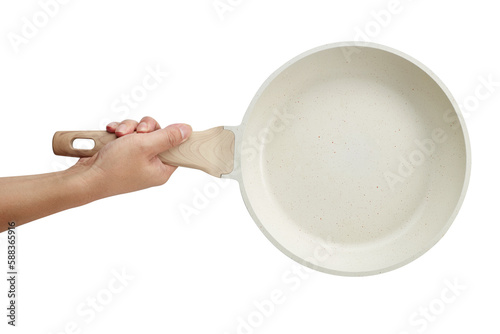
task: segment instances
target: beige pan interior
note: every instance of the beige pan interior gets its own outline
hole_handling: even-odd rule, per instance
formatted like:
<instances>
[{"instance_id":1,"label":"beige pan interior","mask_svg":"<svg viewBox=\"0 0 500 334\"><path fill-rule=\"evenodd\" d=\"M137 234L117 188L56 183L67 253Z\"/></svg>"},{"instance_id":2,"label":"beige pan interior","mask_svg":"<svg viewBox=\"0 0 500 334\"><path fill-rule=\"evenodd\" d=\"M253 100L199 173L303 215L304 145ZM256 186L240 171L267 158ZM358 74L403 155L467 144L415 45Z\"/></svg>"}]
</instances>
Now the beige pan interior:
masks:
<instances>
[{"instance_id":1,"label":"beige pan interior","mask_svg":"<svg viewBox=\"0 0 500 334\"><path fill-rule=\"evenodd\" d=\"M374 44L335 44L312 50L294 59L275 72L263 85L252 102L240 127L230 128L236 135L235 157L236 169L228 176L239 180L245 203L258 226L277 247L296 261L318 270L339 275L364 275L380 273L404 265L427 251L444 235L456 215L465 195L470 171L470 154L468 139L463 120L451 95L435 75L415 60L397 51Z\"/></svg>"}]
</instances>

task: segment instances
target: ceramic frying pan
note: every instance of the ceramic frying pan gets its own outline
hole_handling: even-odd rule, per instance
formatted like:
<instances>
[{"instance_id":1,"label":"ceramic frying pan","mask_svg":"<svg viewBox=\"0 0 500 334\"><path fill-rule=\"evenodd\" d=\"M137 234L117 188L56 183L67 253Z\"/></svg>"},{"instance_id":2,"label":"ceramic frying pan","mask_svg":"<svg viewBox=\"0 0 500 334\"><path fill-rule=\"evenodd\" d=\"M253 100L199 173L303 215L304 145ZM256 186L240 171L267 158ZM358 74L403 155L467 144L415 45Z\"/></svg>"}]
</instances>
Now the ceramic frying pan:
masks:
<instances>
[{"instance_id":1,"label":"ceramic frying pan","mask_svg":"<svg viewBox=\"0 0 500 334\"><path fill-rule=\"evenodd\" d=\"M394 49L371 43L337 43L310 50L289 61L270 76L260 88L251 102L241 125L215 128L201 132L194 132L190 139L177 148L159 155L164 163L200 169L214 176L232 178L239 182L242 196L250 214L268 239L285 254L302 264L327 273L356 276L380 273L397 268L415 259L433 246L445 233L456 216L465 196L470 173L470 147L464 121L455 102L447 88L430 70L414 59ZM85 132L57 132L53 144L55 154L70 156L91 156L105 144L117 137L104 131ZM71 145L75 138L93 138L96 144L93 150L77 150Z\"/></svg>"}]
</instances>

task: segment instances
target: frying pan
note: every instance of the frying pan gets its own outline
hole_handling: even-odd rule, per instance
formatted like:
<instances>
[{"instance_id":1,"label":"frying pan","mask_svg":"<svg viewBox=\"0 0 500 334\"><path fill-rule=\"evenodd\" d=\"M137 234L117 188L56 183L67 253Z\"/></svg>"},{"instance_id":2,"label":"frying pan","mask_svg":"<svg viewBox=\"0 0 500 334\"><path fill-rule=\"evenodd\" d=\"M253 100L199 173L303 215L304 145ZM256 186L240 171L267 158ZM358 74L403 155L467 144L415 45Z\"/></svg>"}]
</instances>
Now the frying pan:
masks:
<instances>
[{"instance_id":1,"label":"frying pan","mask_svg":"<svg viewBox=\"0 0 500 334\"><path fill-rule=\"evenodd\" d=\"M292 59L276 71L263 83L250 104L241 125L220 127L193 133L189 140L178 147L158 155L164 163L200 169L214 176L238 180L246 207L259 228L274 245L289 257L308 267L331 274L357 276L382 273L409 263L431 248L446 232L457 214L465 196L470 173L470 146L465 124L457 104L444 84L425 66L408 55L388 47L371 43L347 42L322 46L308 51ZM80 157L91 156L109 141L116 139L115 135L102 131L56 132L53 141L54 154ZM74 149L72 143L78 138L95 140L95 147L91 150Z\"/></svg>"}]
</instances>

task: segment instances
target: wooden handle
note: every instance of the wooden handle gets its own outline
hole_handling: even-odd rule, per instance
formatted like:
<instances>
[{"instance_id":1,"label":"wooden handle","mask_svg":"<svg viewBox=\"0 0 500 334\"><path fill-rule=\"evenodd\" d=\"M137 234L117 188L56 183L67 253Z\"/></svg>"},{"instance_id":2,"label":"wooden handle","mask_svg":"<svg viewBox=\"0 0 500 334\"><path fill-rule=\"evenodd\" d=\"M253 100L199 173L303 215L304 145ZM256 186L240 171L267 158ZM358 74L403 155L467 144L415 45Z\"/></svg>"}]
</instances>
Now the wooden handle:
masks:
<instances>
[{"instance_id":1,"label":"wooden handle","mask_svg":"<svg viewBox=\"0 0 500 334\"><path fill-rule=\"evenodd\" d=\"M188 140L180 145L158 155L162 162L169 165L186 167L198 169L217 177L232 172L234 165L234 146L235 138L233 132L225 129L222 126L199 132L193 132ZM100 150L103 146L117 138L115 134L109 133L105 131L61 131L55 133L53 139L53 150L56 155L76 157L88 157L92 156ZM95 146L91 149L77 149L72 146L75 139L91 139L95 142Z\"/></svg>"},{"instance_id":2,"label":"wooden handle","mask_svg":"<svg viewBox=\"0 0 500 334\"><path fill-rule=\"evenodd\" d=\"M179 166L199 169L213 176L219 177L223 174L228 174L232 171L234 166L234 149L235 137L232 131L225 129L222 126L199 132L193 132L187 141L178 146L173 148L158 155L161 161L172 166Z\"/></svg>"},{"instance_id":3,"label":"wooden handle","mask_svg":"<svg viewBox=\"0 0 500 334\"><path fill-rule=\"evenodd\" d=\"M103 146L117 138L115 134L104 131L59 131L54 134L52 143L53 151L56 155L76 157L91 157L100 150ZM77 149L72 146L75 139L92 139L96 145L91 149Z\"/></svg>"}]
</instances>

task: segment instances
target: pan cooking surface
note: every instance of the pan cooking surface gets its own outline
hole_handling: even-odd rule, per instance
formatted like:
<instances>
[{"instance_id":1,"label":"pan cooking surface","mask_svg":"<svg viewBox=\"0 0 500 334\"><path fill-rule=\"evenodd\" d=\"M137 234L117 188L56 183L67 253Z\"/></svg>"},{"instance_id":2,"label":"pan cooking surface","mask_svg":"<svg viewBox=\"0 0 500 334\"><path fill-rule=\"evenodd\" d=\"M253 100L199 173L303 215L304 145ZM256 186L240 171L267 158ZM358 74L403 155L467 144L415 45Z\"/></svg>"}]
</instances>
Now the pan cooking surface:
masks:
<instances>
[{"instance_id":1,"label":"pan cooking surface","mask_svg":"<svg viewBox=\"0 0 500 334\"><path fill-rule=\"evenodd\" d=\"M464 130L448 93L433 75L405 57L376 47L366 46L347 49L337 46L315 51L299 57L280 69L264 84L251 105L245 118L241 150L241 180L245 202L258 225L275 245L288 255L302 263L326 272L347 275L373 274L398 267L414 259L431 247L448 229L463 199L468 176L468 144Z\"/></svg>"}]
</instances>

